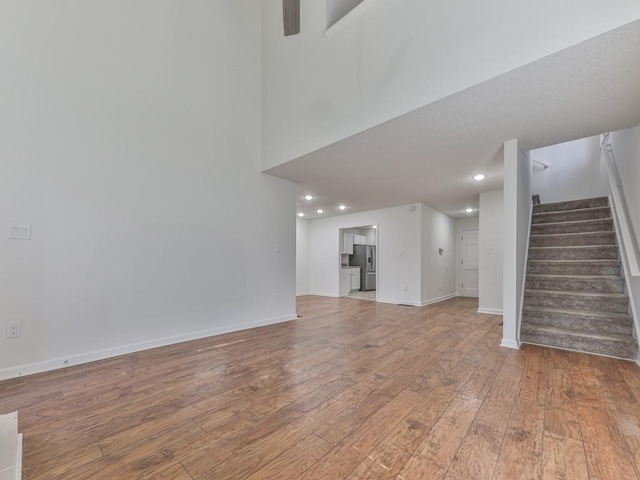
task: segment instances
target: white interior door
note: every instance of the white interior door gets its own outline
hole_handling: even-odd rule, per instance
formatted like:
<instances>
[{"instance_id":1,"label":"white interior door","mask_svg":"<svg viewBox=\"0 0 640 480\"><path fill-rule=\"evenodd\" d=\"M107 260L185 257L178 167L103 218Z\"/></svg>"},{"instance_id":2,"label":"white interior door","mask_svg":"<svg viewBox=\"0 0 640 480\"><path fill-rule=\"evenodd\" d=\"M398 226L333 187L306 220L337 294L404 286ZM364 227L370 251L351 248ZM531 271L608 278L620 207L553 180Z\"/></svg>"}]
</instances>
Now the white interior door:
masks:
<instances>
[{"instance_id":1,"label":"white interior door","mask_svg":"<svg viewBox=\"0 0 640 480\"><path fill-rule=\"evenodd\" d=\"M468 297L478 297L478 259L479 255L478 242L478 230L471 231L463 231L462 236L461 255L462 259L461 268L461 295Z\"/></svg>"}]
</instances>

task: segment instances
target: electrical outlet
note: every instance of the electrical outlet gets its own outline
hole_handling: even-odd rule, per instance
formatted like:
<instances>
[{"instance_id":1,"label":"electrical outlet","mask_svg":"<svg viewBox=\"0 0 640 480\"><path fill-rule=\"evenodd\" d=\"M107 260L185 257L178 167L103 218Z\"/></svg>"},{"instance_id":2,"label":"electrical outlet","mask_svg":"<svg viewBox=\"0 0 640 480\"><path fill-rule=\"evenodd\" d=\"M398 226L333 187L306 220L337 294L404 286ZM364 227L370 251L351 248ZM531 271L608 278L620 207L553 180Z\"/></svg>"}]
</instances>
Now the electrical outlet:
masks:
<instances>
[{"instance_id":1,"label":"electrical outlet","mask_svg":"<svg viewBox=\"0 0 640 480\"><path fill-rule=\"evenodd\" d=\"M7 323L6 326L6 338L13 338L20 337L21 335L21 323L17 322L12 322L14 323Z\"/></svg>"},{"instance_id":2,"label":"electrical outlet","mask_svg":"<svg viewBox=\"0 0 640 480\"><path fill-rule=\"evenodd\" d=\"M278 304L280 303L280 295L278 294L276 295L275 296L275 303Z\"/></svg>"},{"instance_id":3,"label":"electrical outlet","mask_svg":"<svg viewBox=\"0 0 640 480\"><path fill-rule=\"evenodd\" d=\"M8 239L24 240L31 240L31 225L12 225L9 230Z\"/></svg>"}]
</instances>

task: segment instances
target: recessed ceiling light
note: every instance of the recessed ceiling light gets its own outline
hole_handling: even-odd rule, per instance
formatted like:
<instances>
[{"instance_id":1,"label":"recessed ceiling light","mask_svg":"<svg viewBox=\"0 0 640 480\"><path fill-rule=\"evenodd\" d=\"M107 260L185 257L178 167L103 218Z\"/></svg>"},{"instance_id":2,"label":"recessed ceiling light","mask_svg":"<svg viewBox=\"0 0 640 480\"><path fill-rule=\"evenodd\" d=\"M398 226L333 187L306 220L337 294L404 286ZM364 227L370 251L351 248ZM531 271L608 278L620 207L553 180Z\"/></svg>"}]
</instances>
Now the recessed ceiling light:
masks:
<instances>
[{"instance_id":1,"label":"recessed ceiling light","mask_svg":"<svg viewBox=\"0 0 640 480\"><path fill-rule=\"evenodd\" d=\"M322 209L318 209L317 212L318 214L322 214L323 212L323 210Z\"/></svg>"},{"instance_id":2,"label":"recessed ceiling light","mask_svg":"<svg viewBox=\"0 0 640 480\"><path fill-rule=\"evenodd\" d=\"M338 208L341 210L345 210L346 208L346 206L344 205L340 205Z\"/></svg>"},{"instance_id":3,"label":"recessed ceiling light","mask_svg":"<svg viewBox=\"0 0 640 480\"><path fill-rule=\"evenodd\" d=\"M474 211L473 208L468 208L464 211L466 211L466 213L472 213Z\"/></svg>"},{"instance_id":4,"label":"recessed ceiling light","mask_svg":"<svg viewBox=\"0 0 640 480\"><path fill-rule=\"evenodd\" d=\"M313 199L313 196L311 195L306 195L305 197L306 201L307 199L308 201Z\"/></svg>"},{"instance_id":5,"label":"recessed ceiling light","mask_svg":"<svg viewBox=\"0 0 640 480\"><path fill-rule=\"evenodd\" d=\"M297 214L299 218L300 217L302 217L305 215L303 214L305 213L301 212Z\"/></svg>"},{"instance_id":6,"label":"recessed ceiling light","mask_svg":"<svg viewBox=\"0 0 640 480\"><path fill-rule=\"evenodd\" d=\"M473 176L473 179L476 181L481 181L485 179L486 177L486 175L484 174L477 174Z\"/></svg>"}]
</instances>

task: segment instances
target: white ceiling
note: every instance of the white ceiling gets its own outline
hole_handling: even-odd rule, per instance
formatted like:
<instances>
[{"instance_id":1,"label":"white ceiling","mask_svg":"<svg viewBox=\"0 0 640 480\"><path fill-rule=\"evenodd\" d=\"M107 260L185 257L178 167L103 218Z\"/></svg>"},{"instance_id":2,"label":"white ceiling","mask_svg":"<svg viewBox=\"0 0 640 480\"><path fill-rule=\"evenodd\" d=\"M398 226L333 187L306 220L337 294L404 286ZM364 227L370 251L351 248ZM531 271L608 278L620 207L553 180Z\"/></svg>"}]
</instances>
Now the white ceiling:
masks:
<instances>
[{"instance_id":1,"label":"white ceiling","mask_svg":"<svg viewBox=\"0 0 640 480\"><path fill-rule=\"evenodd\" d=\"M422 202L453 217L465 217L465 207L478 207L478 192L502 189L502 143L517 137L524 151L640 124L640 21L636 21L423 107L341 141L265 171L298 184L298 211L304 212L306 218L352 213L412 203ZM487 179L480 184L470 178L478 172L487 173ZM310 203L302 198L309 192L316 197ZM343 213L336 207L343 203L348 207ZM315 213L317 208L324 208L322 216Z\"/></svg>"}]
</instances>

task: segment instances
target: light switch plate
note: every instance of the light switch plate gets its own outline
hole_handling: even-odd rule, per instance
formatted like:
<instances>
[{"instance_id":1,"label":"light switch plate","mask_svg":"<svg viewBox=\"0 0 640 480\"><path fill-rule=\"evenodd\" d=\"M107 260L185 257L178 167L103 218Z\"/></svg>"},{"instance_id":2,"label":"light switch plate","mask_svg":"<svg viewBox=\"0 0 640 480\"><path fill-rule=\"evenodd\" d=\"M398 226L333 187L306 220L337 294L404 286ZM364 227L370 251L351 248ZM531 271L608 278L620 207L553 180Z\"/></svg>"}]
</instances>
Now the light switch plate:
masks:
<instances>
[{"instance_id":1,"label":"light switch plate","mask_svg":"<svg viewBox=\"0 0 640 480\"><path fill-rule=\"evenodd\" d=\"M8 238L10 239L25 240L31 240L31 225L20 224L22 225L11 225L9 229L9 233Z\"/></svg>"}]
</instances>

